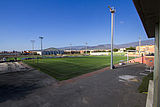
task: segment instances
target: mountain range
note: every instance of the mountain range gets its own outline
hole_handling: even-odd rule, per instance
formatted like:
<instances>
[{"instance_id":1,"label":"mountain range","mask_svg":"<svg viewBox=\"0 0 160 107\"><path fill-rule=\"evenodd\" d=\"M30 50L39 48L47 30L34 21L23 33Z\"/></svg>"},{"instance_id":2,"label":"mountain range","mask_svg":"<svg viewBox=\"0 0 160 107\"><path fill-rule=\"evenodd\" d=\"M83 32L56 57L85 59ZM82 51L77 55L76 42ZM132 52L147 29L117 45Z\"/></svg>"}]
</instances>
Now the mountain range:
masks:
<instances>
[{"instance_id":1,"label":"mountain range","mask_svg":"<svg viewBox=\"0 0 160 107\"><path fill-rule=\"evenodd\" d=\"M134 47L139 46L139 42L130 42L132 43L118 44L113 45L113 48L118 48L116 49L123 48ZM96 49L110 49L110 44L100 44L102 45L91 46L87 46L87 49L93 50ZM154 45L154 40L143 40L145 41L141 41L141 45L143 46L144 45ZM82 50L86 49L86 46L72 46L71 49L74 50ZM68 47L54 48L48 48L45 50L54 50L58 49L65 50L70 50L70 49L69 45Z\"/></svg>"}]
</instances>

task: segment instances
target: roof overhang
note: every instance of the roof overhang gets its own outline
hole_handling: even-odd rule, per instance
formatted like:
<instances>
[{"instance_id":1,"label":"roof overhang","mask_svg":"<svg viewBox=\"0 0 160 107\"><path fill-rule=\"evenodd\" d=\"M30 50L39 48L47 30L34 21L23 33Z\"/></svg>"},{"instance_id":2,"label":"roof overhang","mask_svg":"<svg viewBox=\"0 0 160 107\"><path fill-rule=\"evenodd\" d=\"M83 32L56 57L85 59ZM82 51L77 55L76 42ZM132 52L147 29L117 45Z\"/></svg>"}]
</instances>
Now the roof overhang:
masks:
<instances>
[{"instance_id":1,"label":"roof overhang","mask_svg":"<svg viewBox=\"0 0 160 107\"><path fill-rule=\"evenodd\" d=\"M160 22L159 21L160 9L160 0L133 0L135 6L141 19L146 32L149 38L155 37L155 27L156 23Z\"/></svg>"}]
</instances>

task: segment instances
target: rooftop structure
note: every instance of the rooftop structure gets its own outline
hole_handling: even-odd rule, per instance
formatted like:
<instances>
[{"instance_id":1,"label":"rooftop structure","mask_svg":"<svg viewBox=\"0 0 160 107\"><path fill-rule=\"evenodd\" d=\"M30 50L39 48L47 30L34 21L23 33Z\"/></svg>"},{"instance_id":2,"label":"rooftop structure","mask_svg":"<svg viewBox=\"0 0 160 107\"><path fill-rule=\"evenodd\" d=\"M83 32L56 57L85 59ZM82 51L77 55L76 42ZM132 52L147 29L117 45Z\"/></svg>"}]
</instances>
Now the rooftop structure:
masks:
<instances>
[{"instance_id":1,"label":"rooftop structure","mask_svg":"<svg viewBox=\"0 0 160 107\"><path fill-rule=\"evenodd\" d=\"M153 94L149 89L149 95L151 95L150 100L147 100L147 104L146 107L160 107L160 66L160 47L160 28L159 30L160 24L160 1L158 0L133 0L134 3L140 17L144 26L146 32L149 38L155 37L155 50L154 59L155 57L154 64L154 77L153 84L155 84L151 86L153 86ZM151 83L152 85L152 82Z\"/></svg>"}]
</instances>

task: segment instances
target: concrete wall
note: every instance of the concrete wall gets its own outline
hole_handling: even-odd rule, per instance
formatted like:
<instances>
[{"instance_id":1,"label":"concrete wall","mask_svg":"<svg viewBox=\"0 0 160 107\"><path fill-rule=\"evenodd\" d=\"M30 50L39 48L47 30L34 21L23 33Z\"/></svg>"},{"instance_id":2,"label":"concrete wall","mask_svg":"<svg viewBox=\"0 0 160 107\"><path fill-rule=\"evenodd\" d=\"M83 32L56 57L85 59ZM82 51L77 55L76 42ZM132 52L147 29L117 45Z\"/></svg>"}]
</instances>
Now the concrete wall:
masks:
<instances>
[{"instance_id":1,"label":"concrete wall","mask_svg":"<svg viewBox=\"0 0 160 107\"><path fill-rule=\"evenodd\" d=\"M153 100L154 88L154 84L152 80L150 80L149 83L148 92L147 96L146 107L152 107L153 105Z\"/></svg>"},{"instance_id":2,"label":"concrete wall","mask_svg":"<svg viewBox=\"0 0 160 107\"><path fill-rule=\"evenodd\" d=\"M145 61L144 63L148 66L149 66L153 67L154 65L154 56L145 56L144 62Z\"/></svg>"},{"instance_id":3,"label":"concrete wall","mask_svg":"<svg viewBox=\"0 0 160 107\"><path fill-rule=\"evenodd\" d=\"M96 55L94 56L99 55L109 55L109 53L107 52L96 52L94 53L90 53L90 55Z\"/></svg>"},{"instance_id":4,"label":"concrete wall","mask_svg":"<svg viewBox=\"0 0 160 107\"><path fill-rule=\"evenodd\" d=\"M129 59L129 63L134 63L138 62L139 63L143 63L147 65L148 66L149 66L153 67L154 65L154 56L145 56L143 57L137 58L130 60Z\"/></svg>"},{"instance_id":5,"label":"concrete wall","mask_svg":"<svg viewBox=\"0 0 160 107\"><path fill-rule=\"evenodd\" d=\"M160 56L159 58L160 52L159 53L160 42L159 44L160 40L160 36L159 38L160 32L160 26L159 28L160 24L160 23L158 23L157 23L155 27L155 54L154 69L154 97L153 102L154 100L153 105L153 107L160 107L160 65L159 67L160 64L159 62L160 58L159 60ZM160 18L159 21L160 22Z\"/></svg>"}]
</instances>

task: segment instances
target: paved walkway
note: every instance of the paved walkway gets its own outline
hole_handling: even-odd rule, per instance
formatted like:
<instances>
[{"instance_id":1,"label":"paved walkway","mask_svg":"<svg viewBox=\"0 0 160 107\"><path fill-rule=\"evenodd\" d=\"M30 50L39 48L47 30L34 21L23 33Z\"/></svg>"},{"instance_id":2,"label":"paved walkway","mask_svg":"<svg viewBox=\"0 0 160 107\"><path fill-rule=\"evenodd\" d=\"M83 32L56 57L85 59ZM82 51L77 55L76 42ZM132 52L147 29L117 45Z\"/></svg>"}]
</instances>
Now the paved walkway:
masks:
<instances>
[{"instance_id":1,"label":"paved walkway","mask_svg":"<svg viewBox=\"0 0 160 107\"><path fill-rule=\"evenodd\" d=\"M6 62L4 63L0 63L0 74L12 72L25 71L33 70L33 69L29 67L24 65L23 63L13 62Z\"/></svg>"},{"instance_id":2,"label":"paved walkway","mask_svg":"<svg viewBox=\"0 0 160 107\"><path fill-rule=\"evenodd\" d=\"M0 107L145 107L146 95L144 94L138 93L137 88L140 83L141 77L140 72L143 72L145 68L143 64L138 64L134 65L129 65L125 67L120 67L116 69L112 70L108 70L103 72L97 73L88 77L76 80L77 81L66 83L58 86L56 80L47 75L37 71L36 70L19 72L9 73L0 74Z\"/></svg>"}]
</instances>

